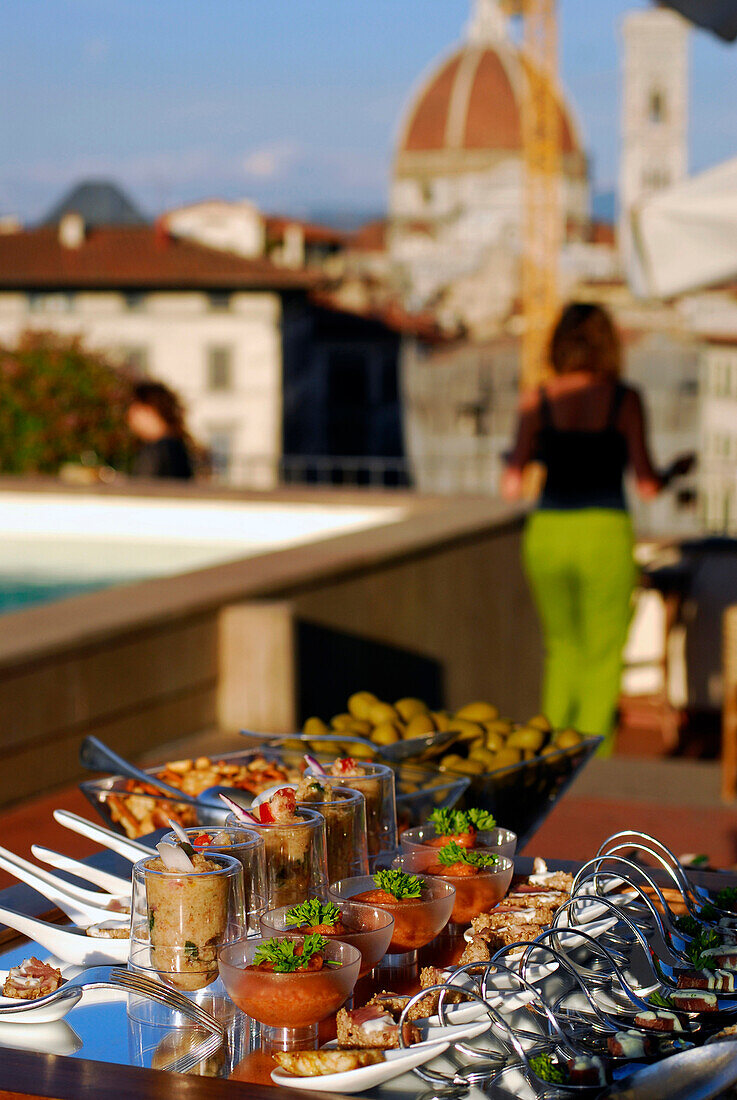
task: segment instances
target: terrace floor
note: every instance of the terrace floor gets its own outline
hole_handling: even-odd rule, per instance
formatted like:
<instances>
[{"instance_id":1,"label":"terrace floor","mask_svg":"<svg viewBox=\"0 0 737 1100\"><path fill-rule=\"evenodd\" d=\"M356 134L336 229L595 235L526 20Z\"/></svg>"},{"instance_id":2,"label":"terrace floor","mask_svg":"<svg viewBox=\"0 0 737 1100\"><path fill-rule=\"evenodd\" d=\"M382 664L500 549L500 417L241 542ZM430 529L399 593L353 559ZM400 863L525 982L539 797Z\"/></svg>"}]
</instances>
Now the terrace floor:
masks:
<instances>
[{"instance_id":1,"label":"terrace floor","mask_svg":"<svg viewBox=\"0 0 737 1100\"><path fill-rule=\"evenodd\" d=\"M713 866L730 867L737 865L737 805L725 806L719 799L719 762L684 758L668 759L621 755L590 762L526 848L526 855L583 860L592 857L604 838L623 828L640 828L662 839L678 854L707 853ZM0 843L27 857L32 843L40 843L79 858L98 850L96 845L58 825L51 816L54 808L63 807L94 820L99 820L84 796L74 787L65 787L0 813ZM242 746L242 739L214 732L158 749L148 762L182 756L224 752ZM13 880L0 871L0 888L11 885Z\"/></svg>"}]
</instances>

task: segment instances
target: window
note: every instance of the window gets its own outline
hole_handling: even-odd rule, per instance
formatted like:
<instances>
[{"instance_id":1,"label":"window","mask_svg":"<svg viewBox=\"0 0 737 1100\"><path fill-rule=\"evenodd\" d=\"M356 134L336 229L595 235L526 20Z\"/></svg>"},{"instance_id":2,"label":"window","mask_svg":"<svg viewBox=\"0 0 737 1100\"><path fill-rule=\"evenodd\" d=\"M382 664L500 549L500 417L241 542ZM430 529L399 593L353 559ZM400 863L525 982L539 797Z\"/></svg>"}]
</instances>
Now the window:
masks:
<instances>
[{"instance_id":1,"label":"window","mask_svg":"<svg viewBox=\"0 0 737 1100\"><path fill-rule=\"evenodd\" d=\"M147 296L143 292L131 291L124 294L125 307L130 311L141 311L145 305Z\"/></svg>"},{"instance_id":2,"label":"window","mask_svg":"<svg viewBox=\"0 0 737 1100\"><path fill-rule=\"evenodd\" d=\"M231 424L210 425L208 432L208 440L213 473L219 476L225 476L229 473L234 457L234 447L236 432L236 427Z\"/></svg>"},{"instance_id":3,"label":"window","mask_svg":"<svg viewBox=\"0 0 737 1100\"><path fill-rule=\"evenodd\" d=\"M70 293L55 293L49 294L34 292L30 292L27 297L29 309L33 312L47 312L56 314L70 312L74 306L74 295Z\"/></svg>"},{"instance_id":4,"label":"window","mask_svg":"<svg viewBox=\"0 0 737 1100\"><path fill-rule=\"evenodd\" d=\"M207 389L211 392L217 392L228 391L232 389L232 349L227 346L211 346L207 352Z\"/></svg>"},{"instance_id":5,"label":"window","mask_svg":"<svg viewBox=\"0 0 737 1100\"><path fill-rule=\"evenodd\" d=\"M226 311L230 309L231 301L231 293L227 291L209 291L208 296L209 308L214 311Z\"/></svg>"},{"instance_id":6,"label":"window","mask_svg":"<svg viewBox=\"0 0 737 1100\"><path fill-rule=\"evenodd\" d=\"M649 190L658 190L667 187L670 183L670 174L668 170L664 168L651 168L644 172L642 179L644 189Z\"/></svg>"},{"instance_id":7,"label":"window","mask_svg":"<svg viewBox=\"0 0 737 1100\"><path fill-rule=\"evenodd\" d=\"M649 94L648 113L649 119L652 123L657 124L664 122L666 117L665 102L665 97L661 90L657 89L653 89Z\"/></svg>"},{"instance_id":8,"label":"window","mask_svg":"<svg viewBox=\"0 0 737 1100\"><path fill-rule=\"evenodd\" d=\"M149 354L148 349L144 346L131 346L122 348L120 352L121 361L124 367L131 372L141 377L146 377L149 373Z\"/></svg>"}]
</instances>

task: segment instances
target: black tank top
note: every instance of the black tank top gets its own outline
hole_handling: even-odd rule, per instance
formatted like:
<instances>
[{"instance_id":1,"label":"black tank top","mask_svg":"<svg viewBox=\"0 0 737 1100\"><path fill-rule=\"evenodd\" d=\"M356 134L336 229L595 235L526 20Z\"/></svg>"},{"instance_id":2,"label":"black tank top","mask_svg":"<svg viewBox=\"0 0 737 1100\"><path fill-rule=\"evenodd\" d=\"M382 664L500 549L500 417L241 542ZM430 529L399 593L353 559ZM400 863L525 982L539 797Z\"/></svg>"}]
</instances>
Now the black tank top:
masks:
<instances>
[{"instance_id":1,"label":"black tank top","mask_svg":"<svg viewBox=\"0 0 737 1100\"><path fill-rule=\"evenodd\" d=\"M602 430L561 430L553 424L551 404L543 387L540 391L540 410L541 424L538 446L538 458L548 469L543 493L538 506L541 510L564 510L594 508L626 510L623 479L628 460L627 440L615 427L625 391L623 385L616 383L606 424Z\"/></svg>"}]
</instances>

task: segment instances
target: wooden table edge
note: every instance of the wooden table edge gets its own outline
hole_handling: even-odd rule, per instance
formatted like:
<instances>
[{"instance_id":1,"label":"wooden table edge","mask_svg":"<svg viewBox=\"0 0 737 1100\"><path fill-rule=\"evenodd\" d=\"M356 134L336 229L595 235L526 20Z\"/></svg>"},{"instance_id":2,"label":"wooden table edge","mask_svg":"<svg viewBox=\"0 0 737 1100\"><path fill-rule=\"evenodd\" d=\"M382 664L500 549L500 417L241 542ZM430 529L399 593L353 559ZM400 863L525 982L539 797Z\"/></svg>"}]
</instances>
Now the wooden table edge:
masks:
<instances>
[{"instance_id":1,"label":"wooden table edge","mask_svg":"<svg viewBox=\"0 0 737 1100\"><path fill-rule=\"evenodd\" d=\"M0 1100L5 1097L42 1098L46 1100L118 1100L122 1097L134 1097L138 1100L170 1100L173 1086L172 1075L166 1071L4 1048L0 1066ZM291 1095L292 1091L275 1086L258 1085L233 1079L184 1075L176 1075L176 1100L224 1100L247 1096L251 1100L274 1100L276 1094ZM325 1100L325 1094L300 1089L300 1096L308 1100ZM340 1093L330 1093L336 1100L349 1100Z\"/></svg>"}]
</instances>

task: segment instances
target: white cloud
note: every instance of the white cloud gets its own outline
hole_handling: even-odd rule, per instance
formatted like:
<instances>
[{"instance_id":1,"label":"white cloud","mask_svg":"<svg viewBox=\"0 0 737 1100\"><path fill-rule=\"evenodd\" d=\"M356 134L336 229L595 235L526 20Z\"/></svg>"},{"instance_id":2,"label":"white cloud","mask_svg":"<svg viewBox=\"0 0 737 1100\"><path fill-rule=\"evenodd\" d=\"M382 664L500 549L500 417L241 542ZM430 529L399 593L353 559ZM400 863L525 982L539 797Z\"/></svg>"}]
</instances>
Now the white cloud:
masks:
<instances>
[{"instance_id":1,"label":"white cloud","mask_svg":"<svg viewBox=\"0 0 737 1100\"><path fill-rule=\"evenodd\" d=\"M242 164L243 171L247 177L262 180L274 180L286 175L299 156L299 150L294 143L282 142L263 146L253 150L245 155Z\"/></svg>"}]
</instances>

